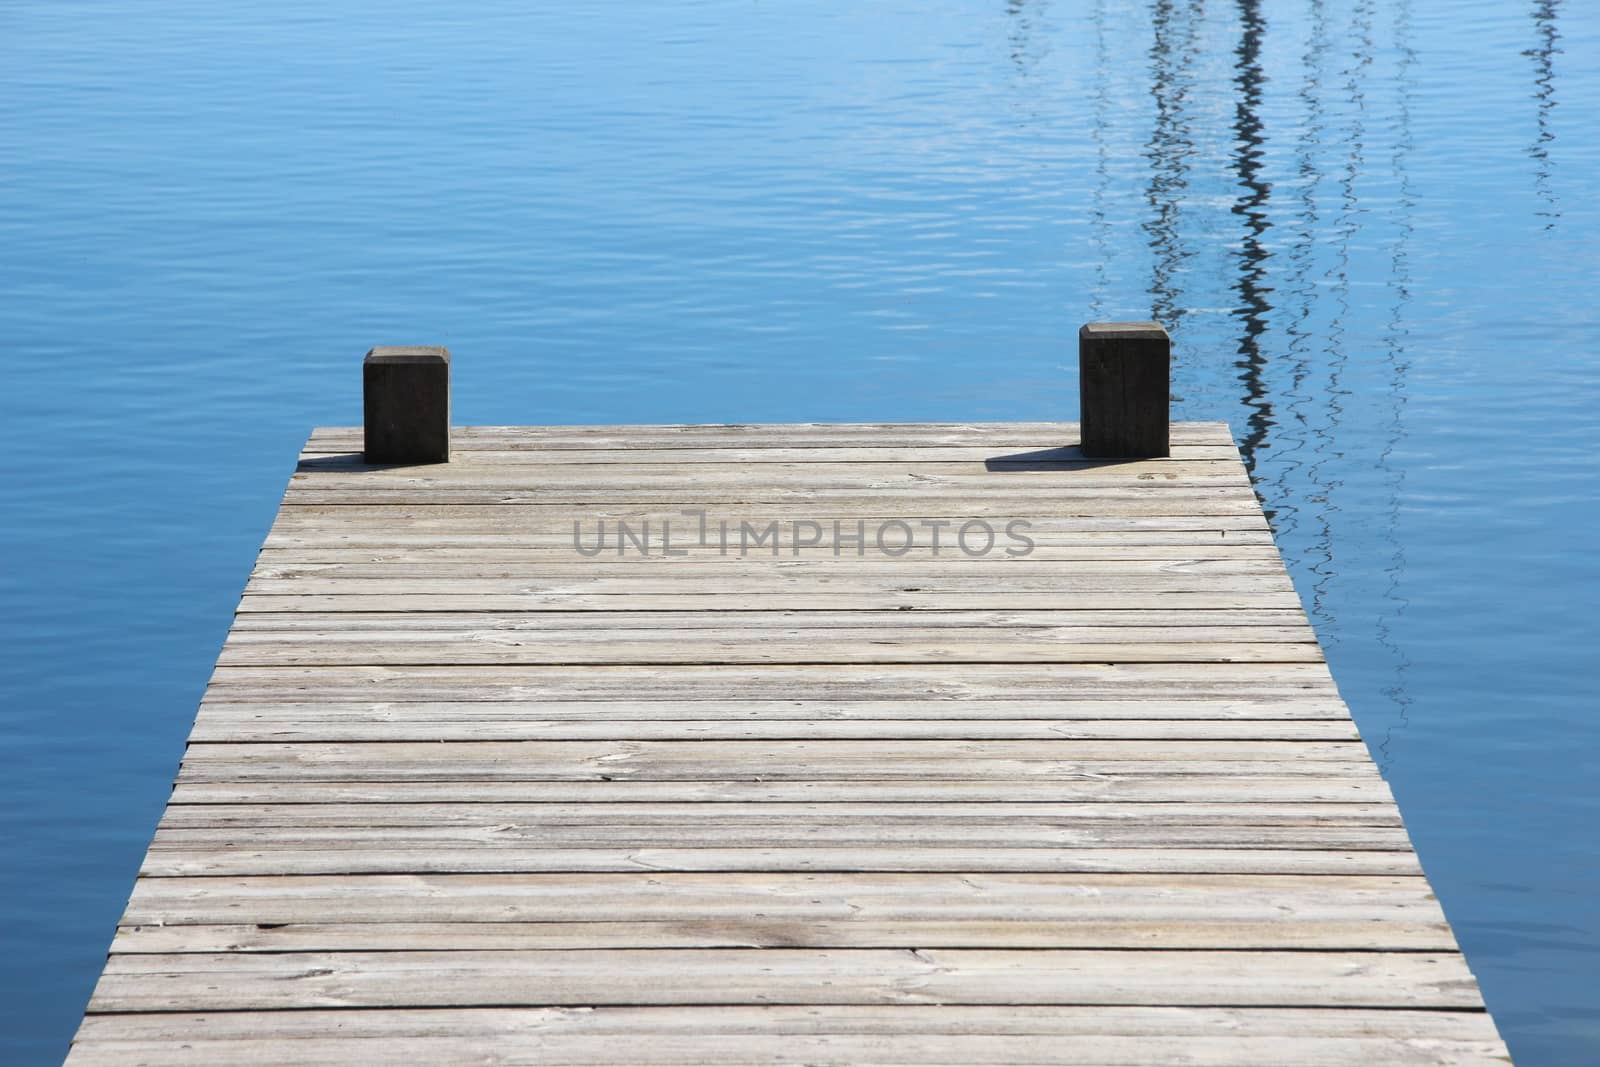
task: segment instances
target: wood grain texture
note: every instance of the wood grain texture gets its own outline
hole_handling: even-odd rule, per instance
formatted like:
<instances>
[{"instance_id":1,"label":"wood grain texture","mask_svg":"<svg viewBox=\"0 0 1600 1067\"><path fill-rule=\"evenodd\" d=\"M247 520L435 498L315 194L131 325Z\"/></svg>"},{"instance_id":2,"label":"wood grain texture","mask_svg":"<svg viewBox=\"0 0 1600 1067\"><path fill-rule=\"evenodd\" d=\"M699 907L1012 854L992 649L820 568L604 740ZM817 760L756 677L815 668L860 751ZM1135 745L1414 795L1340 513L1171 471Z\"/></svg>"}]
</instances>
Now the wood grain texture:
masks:
<instances>
[{"instance_id":1,"label":"wood grain texture","mask_svg":"<svg viewBox=\"0 0 1600 1067\"><path fill-rule=\"evenodd\" d=\"M295 1067L408 1062L435 1064L607 1064L621 1060L644 1065L751 1064L1013 1064L1138 1067L1280 1067L1291 1063L1301 1067L1504 1067L1505 1057L1491 1020L1483 1013L1400 1010L1093 1006L945 1005L712 1006L362 1010L94 1015L87 1019L70 1065L174 1064L178 1067L234 1067L272 1063Z\"/></svg>"},{"instance_id":2,"label":"wood grain texture","mask_svg":"<svg viewBox=\"0 0 1600 1067\"><path fill-rule=\"evenodd\" d=\"M1469 1009L1480 1007L1476 984L1458 953L1368 953L1181 950L939 949L850 950L762 948L758 949L636 949L254 953L120 953L111 957L92 997L91 1010L101 1012L156 1010L178 998L196 1010L259 1010L295 1007L430 1007L673 1004L1040 1004L1209 1005Z\"/></svg>"},{"instance_id":3,"label":"wood grain texture","mask_svg":"<svg viewBox=\"0 0 1600 1067\"><path fill-rule=\"evenodd\" d=\"M1394 807L1330 675L1224 425L1173 424L1168 457L1121 461L1086 458L1076 424L454 428L449 465L393 468L362 462L360 429L314 431L250 578L68 1064L318 1065L382 1063L695 1064L1460 1065L1505 1064L1505 1052ZM966 554L952 547L955 528L1025 519L1030 552ZM650 523L653 551L578 553L573 522L587 534ZM864 549L797 544L797 529L867 529ZM900 522L922 536L901 555L878 550L871 532ZM780 524L780 544L738 550L739 523Z\"/></svg>"}]
</instances>

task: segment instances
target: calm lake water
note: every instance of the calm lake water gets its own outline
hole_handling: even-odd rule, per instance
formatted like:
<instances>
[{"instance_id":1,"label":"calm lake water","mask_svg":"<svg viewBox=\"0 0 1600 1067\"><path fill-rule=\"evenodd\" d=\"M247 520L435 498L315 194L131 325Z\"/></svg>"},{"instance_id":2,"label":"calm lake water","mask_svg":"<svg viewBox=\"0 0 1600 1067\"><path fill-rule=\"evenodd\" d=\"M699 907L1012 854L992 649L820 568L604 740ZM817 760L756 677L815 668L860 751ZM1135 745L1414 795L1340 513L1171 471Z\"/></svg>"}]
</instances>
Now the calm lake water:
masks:
<instances>
[{"instance_id":1,"label":"calm lake water","mask_svg":"<svg viewBox=\"0 0 1600 1067\"><path fill-rule=\"evenodd\" d=\"M82 1011L174 774L198 699L303 437L312 425L359 422L359 358L372 343L447 343L454 352L458 423L1076 419L1075 328L1086 320L1157 317L1174 333L1178 416L1231 422L1349 704L1400 800L1420 854L1519 1065L1600 1064L1600 700L1596 697L1600 411L1595 294L1600 291L1600 6L1559 0L1154 2L732 0L647 4L18 2L0 9L0 336L4 337L0 707L0 1061L57 1063Z\"/></svg>"}]
</instances>

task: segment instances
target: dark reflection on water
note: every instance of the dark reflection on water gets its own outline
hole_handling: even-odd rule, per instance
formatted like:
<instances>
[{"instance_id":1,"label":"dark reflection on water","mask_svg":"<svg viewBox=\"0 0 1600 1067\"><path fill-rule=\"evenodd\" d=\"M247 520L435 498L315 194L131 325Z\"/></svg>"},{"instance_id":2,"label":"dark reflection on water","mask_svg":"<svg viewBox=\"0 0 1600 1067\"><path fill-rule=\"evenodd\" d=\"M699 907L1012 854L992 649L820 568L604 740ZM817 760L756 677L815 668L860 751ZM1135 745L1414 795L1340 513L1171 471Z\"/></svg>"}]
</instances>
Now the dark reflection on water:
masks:
<instances>
[{"instance_id":1,"label":"dark reflection on water","mask_svg":"<svg viewBox=\"0 0 1600 1067\"><path fill-rule=\"evenodd\" d=\"M1266 28L1258 0L1238 0L1240 38L1235 53L1236 60L1233 164L1241 191L1232 211L1240 217L1244 230L1235 285L1239 307L1234 312L1240 323L1238 330L1239 377L1250 412L1238 441L1247 470L1255 472L1257 450L1263 446L1274 420L1263 377L1267 356L1262 343L1272 305L1268 302L1267 260L1271 257L1264 240L1271 225L1267 208L1272 187L1263 177L1262 147L1265 139L1260 113L1264 79L1261 56L1262 40Z\"/></svg>"},{"instance_id":2,"label":"dark reflection on water","mask_svg":"<svg viewBox=\"0 0 1600 1067\"><path fill-rule=\"evenodd\" d=\"M1407 677L1412 664L1398 633L1408 603L1405 595L1406 547L1399 533L1404 496L1405 467L1396 459L1406 439L1405 414L1409 360L1407 353L1409 307L1412 297L1410 260L1416 202L1408 165L1414 142L1411 126L1411 94L1417 56L1410 44L1412 34L1410 1L1404 0L1396 4L1391 43L1398 55L1393 81L1393 143L1390 155L1390 175L1395 184L1394 233L1386 283L1390 296L1389 314L1380 331L1386 397L1391 411L1383 432L1384 446L1377 460L1386 489L1381 523L1384 534L1385 608L1374 625L1374 638L1392 665L1391 681L1381 690L1391 706L1381 739L1371 746L1381 767L1388 773L1394 758L1394 736L1407 727L1413 697L1407 689Z\"/></svg>"},{"instance_id":3,"label":"dark reflection on water","mask_svg":"<svg viewBox=\"0 0 1600 1067\"><path fill-rule=\"evenodd\" d=\"M1181 277L1191 256L1184 244L1183 199L1188 190L1188 157L1195 151L1185 110L1190 89L1191 70L1196 61L1197 29L1205 8L1199 4L1176 5L1170 0L1157 0L1151 6L1153 41L1149 49L1150 93L1155 103L1155 116L1145 153L1150 165L1146 195L1151 217L1143 224L1153 252L1149 285L1150 318L1173 330L1180 329L1186 309Z\"/></svg>"},{"instance_id":4,"label":"dark reflection on water","mask_svg":"<svg viewBox=\"0 0 1600 1067\"><path fill-rule=\"evenodd\" d=\"M1040 0L1011 0L1005 9L1014 21L1014 27L1010 36L1011 49L1010 54L1020 75L1026 76L1033 72L1047 57L1049 49L1049 38L1039 33L1039 22L1048 11L1048 5Z\"/></svg>"},{"instance_id":5,"label":"dark reflection on water","mask_svg":"<svg viewBox=\"0 0 1600 1067\"><path fill-rule=\"evenodd\" d=\"M1109 130L1112 117L1111 41L1107 26L1107 0L1095 0L1092 16L1094 48L1093 53L1093 120L1091 133L1095 158L1094 178L1089 207L1091 222L1090 232L1093 248L1093 283L1085 317L1087 321L1103 321L1108 318L1107 301L1111 267L1110 256L1112 228L1109 212L1112 179Z\"/></svg>"},{"instance_id":6,"label":"dark reflection on water","mask_svg":"<svg viewBox=\"0 0 1600 1067\"><path fill-rule=\"evenodd\" d=\"M1286 261L1278 287L1285 314L1281 317L1281 362L1288 372L1280 376L1281 407L1287 414L1288 431L1275 444L1273 459L1286 474L1298 474L1306 468L1306 436L1314 409L1311 389L1312 349L1316 342L1311 320L1316 308L1317 288L1313 278L1320 221L1318 191L1320 176L1318 169L1324 138L1322 87L1329 48L1327 18L1322 3L1313 3L1308 42L1299 58L1301 73L1296 91L1300 112L1292 159L1292 188L1296 188ZM1279 533L1298 532L1302 518L1298 500L1273 493L1265 502L1268 518ZM1251 447L1253 471L1256 447Z\"/></svg>"},{"instance_id":7,"label":"dark reflection on water","mask_svg":"<svg viewBox=\"0 0 1600 1067\"><path fill-rule=\"evenodd\" d=\"M1535 86L1534 97L1537 104L1537 136L1526 151L1536 162L1535 190L1543 203L1537 214L1546 219L1546 229L1552 228L1560 217L1560 209L1551 182L1549 143L1555 140L1551 112L1556 103L1554 57L1562 51L1555 43L1561 38L1556 24L1561 0L1536 0L1532 14L1538 44L1522 53L1533 61L1535 72Z\"/></svg>"},{"instance_id":8,"label":"dark reflection on water","mask_svg":"<svg viewBox=\"0 0 1600 1067\"><path fill-rule=\"evenodd\" d=\"M455 349L457 418L481 423L1073 418L1073 337L1081 321L1155 317L1174 333L1177 415L1231 422L1296 584L1497 1017L1523 1067L1600 1062L1600 1024L1586 991L1600 986L1600 869L1591 842L1600 814L1600 719L1593 715L1600 376L1594 373L1597 205L1600 6L1489 0L1177 0L1052 6L1039 0L640 4L598 26L593 10L484 0L465 14L437 3L235 6L13 4L0 34L0 321L9 345L0 538L8 656L0 664L0 894L14 947L0 961L0 1061L53 1062L78 1018L161 805L229 614L307 426L356 420L359 354L372 343L443 342Z\"/></svg>"}]
</instances>

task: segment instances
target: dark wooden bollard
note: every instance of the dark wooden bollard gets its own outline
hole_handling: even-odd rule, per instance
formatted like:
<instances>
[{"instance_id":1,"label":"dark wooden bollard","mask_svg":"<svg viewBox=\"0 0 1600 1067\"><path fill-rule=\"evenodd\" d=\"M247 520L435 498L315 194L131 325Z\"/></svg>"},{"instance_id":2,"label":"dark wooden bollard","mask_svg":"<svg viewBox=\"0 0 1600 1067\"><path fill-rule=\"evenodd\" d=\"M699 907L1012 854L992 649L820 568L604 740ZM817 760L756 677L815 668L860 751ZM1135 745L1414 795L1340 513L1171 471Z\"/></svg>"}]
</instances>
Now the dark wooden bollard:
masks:
<instances>
[{"instance_id":1,"label":"dark wooden bollard","mask_svg":"<svg viewBox=\"0 0 1600 1067\"><path fill-rule=\"evenodd\" d=\"M434 346L374 347L366 355L363 366L364 404L364 460L369 463L419 464L448 462L449 458L449 380L450 354L447 348Z\"/></svg>"},{"instance_id":2,"label":"dark wooden bollard","mask_svg":"<svg viewBox=\"0 0 1600 1067\"><path fill-rule=\"evenodd\" d=\"M1169 456L1170 337L1156 322L1126 322L1122 323L1090 323L1081 327L1079 337L1081 431L1081 452L1090 458Z\"/></svg>"}]
</instances>

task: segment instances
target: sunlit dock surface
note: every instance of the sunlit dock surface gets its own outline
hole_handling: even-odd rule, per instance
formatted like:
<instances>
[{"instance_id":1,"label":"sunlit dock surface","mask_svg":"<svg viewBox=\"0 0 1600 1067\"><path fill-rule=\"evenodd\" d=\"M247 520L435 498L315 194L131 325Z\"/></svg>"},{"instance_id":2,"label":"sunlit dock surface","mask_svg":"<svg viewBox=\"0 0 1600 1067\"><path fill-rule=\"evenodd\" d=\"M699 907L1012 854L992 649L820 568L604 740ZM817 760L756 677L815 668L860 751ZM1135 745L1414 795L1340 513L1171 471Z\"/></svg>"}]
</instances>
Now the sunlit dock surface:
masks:
<instances>
[{"instance_id":1,"label":"sunlit dock surface","mask_svg":"<svg viewBox=\"0 0 1600 1067\"><path fill-rule=\"evenodd\" d=\"M1074 424L458 428L447 465L367 467L359 428L316 430L303 453L204 697L177 782L69 1058L69 1065L654 1064L1504 1065L1509 1060L1384 784L1338 694L1225 425L1174 424L1170 458L1085 460Z\"/></svg>"}]
</instances>

